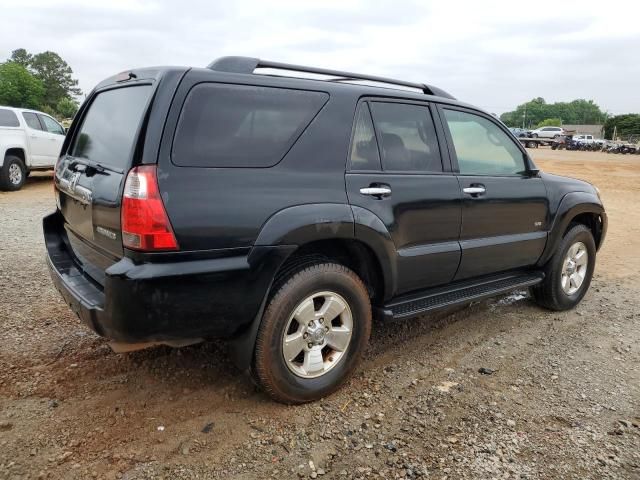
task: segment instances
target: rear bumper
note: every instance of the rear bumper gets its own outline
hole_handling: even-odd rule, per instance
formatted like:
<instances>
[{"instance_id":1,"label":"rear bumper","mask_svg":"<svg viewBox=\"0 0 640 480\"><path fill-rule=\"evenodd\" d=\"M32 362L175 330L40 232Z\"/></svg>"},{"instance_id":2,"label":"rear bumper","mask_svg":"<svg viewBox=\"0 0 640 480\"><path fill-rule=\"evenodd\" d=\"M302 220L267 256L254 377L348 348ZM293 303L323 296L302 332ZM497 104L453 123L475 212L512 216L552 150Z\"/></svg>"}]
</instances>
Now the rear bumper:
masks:
<instances>
[{"instance_id":1,"label":"rear bumper","mask_svg":"<svg viewBox=\"0 0 640 480\"><path fill-rule=\"evenodd\" d=\"M44 218L43 224L47 253L47 262L53 282L65 301L84 323L99 335L118 342L130 343L201 338L231 338L244 331L256 317L276 271L293 247L286 246L270 247L255 247L246 254L230 256L224 252L212 252L215 257L153 263L137 263L126 256L105 271L104 285L98 284L85 274L65 241L66 234L61 214L57 212Z\"/></svg>"}]
</instances>

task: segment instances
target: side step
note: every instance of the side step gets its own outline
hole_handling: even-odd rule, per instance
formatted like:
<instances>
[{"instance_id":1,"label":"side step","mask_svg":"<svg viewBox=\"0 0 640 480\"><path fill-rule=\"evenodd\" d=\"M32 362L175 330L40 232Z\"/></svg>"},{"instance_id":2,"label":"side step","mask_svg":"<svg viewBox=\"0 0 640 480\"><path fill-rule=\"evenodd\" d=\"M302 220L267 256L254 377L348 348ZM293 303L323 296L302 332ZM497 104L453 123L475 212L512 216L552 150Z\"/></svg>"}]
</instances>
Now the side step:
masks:
<instances>
[{"instance_id":1,"label":"side step","mask_svg":"<svg viewBox=\"0 0 640 480\"><path fill-rule=\"evenodd\" d=\"M480 283L476 280L472 282L466 281L396 299L391 303L384 306L382 313L385 319L402 319L417 316L427 312L456 305L468 303L509 292L516 289L528 287L540 283L544 278L544 274L540 272L528 272L488 277Z\"/></svg>"}]
</instances>

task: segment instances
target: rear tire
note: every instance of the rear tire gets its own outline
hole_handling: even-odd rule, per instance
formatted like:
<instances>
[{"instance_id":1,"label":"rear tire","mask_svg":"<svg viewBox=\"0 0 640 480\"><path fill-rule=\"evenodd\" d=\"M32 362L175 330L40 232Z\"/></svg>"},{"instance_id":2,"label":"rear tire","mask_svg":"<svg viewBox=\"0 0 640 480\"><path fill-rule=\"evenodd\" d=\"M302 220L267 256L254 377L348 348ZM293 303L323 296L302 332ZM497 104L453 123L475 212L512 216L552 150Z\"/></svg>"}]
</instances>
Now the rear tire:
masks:
<instances>
[{"instance_id":1,"label":"rear tire","mask_svg":"<svg viewBox=\"0 0 640 480\"><path fill-rule=\"evenodd\" d=\"M7 191L15 191L21 189L26 180L26 169L24 164L19 157L12 155L7 155L4 160L4 164L0 170L0 190Z\"/></svg>"},{"instance_id":2,"label":"rear tire","mask_svg":"<svg viewBox=\"0 0 640 480\"><path fill-rule=\"evenodd\" d=\"M368 342L371 329L371 306L366 287L358 276L345 266L333 263L318 263L293 273L284 281L271 298L265 311L257 336L252 370L257 381L267 394L277 401L288 404L298 404L317 400L330 394L340 387L354 371Z\"/></svg>"},{"instance_id":3,"label":"rear tire","mask_svg":"<svg viewBox=\"0 0 640 480\"><path fill-rule=\"evenodd\" d=\"M548 309L556 311L568 310L575 307L582 299L588 290L594 271L596 255L596 248L592 233L585 225L577 224L566 233L558 249L544 269L545 280L531 289L535 301L540 305Z\"/></svg>"}]
</instances>

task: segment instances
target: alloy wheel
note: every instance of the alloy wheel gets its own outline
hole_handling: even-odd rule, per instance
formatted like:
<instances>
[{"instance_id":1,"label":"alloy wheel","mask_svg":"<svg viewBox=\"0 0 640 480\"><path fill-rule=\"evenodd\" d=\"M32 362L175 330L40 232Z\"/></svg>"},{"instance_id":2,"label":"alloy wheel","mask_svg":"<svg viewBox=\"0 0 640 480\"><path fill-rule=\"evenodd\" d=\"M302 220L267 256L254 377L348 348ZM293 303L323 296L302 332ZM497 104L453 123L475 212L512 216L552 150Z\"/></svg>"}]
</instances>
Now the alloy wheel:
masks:
<instances>
[{"instance_id":1,"label":"alloy wheel","mask_svg":"<svg viewBox=\"0 0 640 480\"><path fill-rule=\"evenodd\" d=\"M581 242L575 242L568 250L563 263L561 274L561 285L564 292L568 295L572 295L578 291L582 285L586 276L588 267L588 253L585 244Z\"/></svg>"},{"instance_id":2,"label":"alloy wheel","mask_svg":"<svg viewBox=\"0 0 640 480\"><path fill-rule=\"evenodd\" d=\"M287 367L296 375L303 378L314 378L324 375L342 361L349 346L353 331L353 317L350 309L344 298L335 292L324 291L310 295L297 305L287 323L282 340L282 351Z\"/></svg>"}]
</instances>

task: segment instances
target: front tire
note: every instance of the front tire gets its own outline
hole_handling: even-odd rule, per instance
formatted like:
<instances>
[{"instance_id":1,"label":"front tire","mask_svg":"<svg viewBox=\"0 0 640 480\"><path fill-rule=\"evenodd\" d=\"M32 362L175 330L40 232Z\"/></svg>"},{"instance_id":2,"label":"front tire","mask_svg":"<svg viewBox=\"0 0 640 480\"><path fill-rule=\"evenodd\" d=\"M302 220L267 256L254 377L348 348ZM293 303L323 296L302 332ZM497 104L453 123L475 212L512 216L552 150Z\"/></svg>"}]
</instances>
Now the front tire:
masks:
<instances>
[{"instance_id":1,"label":"front tire","mask_svg":"<svg viewBox=\"0 0 640 480\"><path fill-rule=\"evenodd\" d=\"M15 191L21 189L26 180L26 169L24 164L20 158L12 155L7 155L4 160L4 164L0 170L0 190L7 191Z\"/></svg>"},{"instance_id":2,"label":"front tire","mask_svg":"<svg viewBox=\"0 0 640 480\"><path fill-rule=\"evenodd\" d=\"M594 271L596 255L596 248L593 236L589 228L581 224L574 226L565 234L559 248L545 267L545 280L531 289L535 301L540 305L551 310L560 311L572 309L580 302L588 290Z\"/></svg>"},{"instance_id":3,"label":"front tire","mask_svg":"<svg viewBox=\"0 0 640 480\"><path fill-rule=\"evenodd\" d=\"M253 374L260 385L274 400L288 404L298 404L317 400L334 392L353 373L368 342L371 329L371 306L366 287L358 276L345 266L333 263L319 263L305 268L289 276L271 298L263 316L256 341L253 366Z\"/></svg>"}]
</instances>

